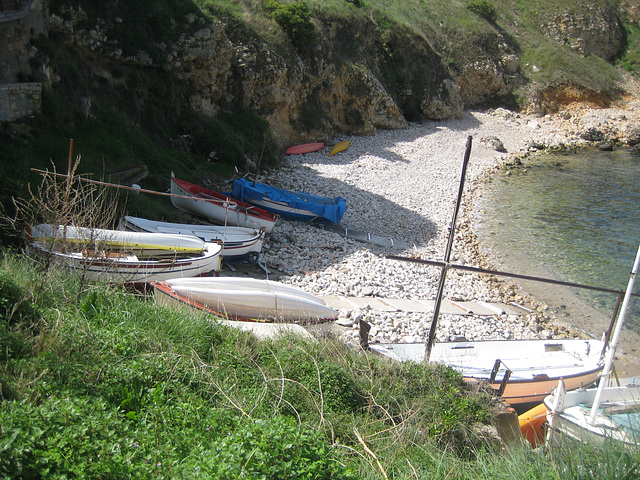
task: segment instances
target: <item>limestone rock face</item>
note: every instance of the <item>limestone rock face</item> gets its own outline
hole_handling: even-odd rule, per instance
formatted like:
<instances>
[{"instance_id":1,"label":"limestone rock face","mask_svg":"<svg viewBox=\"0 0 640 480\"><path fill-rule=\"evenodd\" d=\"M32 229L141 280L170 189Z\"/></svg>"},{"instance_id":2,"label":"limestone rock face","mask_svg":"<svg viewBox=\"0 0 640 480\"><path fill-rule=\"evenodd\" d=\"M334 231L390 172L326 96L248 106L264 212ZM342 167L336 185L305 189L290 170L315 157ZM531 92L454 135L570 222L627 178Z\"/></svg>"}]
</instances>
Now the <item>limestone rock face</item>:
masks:
<instances>
[{"instance_id":1,"label":"limestone rock face","mask_svg":"<svg viewBox=\"0 0 640 480\"><path fill-rule=\"evenodd\" d=\"M352 134L363 135L375 133L379 129L405 128L412 121L459 118L465 109L508 96L522 83L519 54L509 37L500 32L491 32L469 40L467 59L448 55L446 45L402 27L383 29L373 19L361 18L357 20L319 15L313 19L318 38L303 51L287 41L268 43L249 30L239 32L238 28L192 12L171 24L172 40L152 43L136 51L110 37L119 18L91 18L79 7L66 6L61 15L49 15L49 29L61 35L65 43L91 62L93 73L113 86L124 81L104 66L102 60L135 68L162 69L190 85L188 104L197 111L209 115L241 110L253 112L269 122L272 136L282 145L308 140L327 141L338 135ZM587 5L549 18L544 24L547 34L559 42L570 44L584 55L593 54L609 59L621 50L623 35L616 10L602 6ZM550 108L541 100L538 104L542 112ZM154 92L142 92L141 98Z\"/></svg>"},{"instance_id":2,"label":"limestone rock face","mask_svg":"<svg viewBox=\"0 0 640 480\"><path fill-rule=\"evenodd\" d=\"M224 28L216 22L210 22L190 34L182 34L167 55L167 62L165 69L182 79L189 80L197 92L191 96L191 106L196 110L209 115L214 115L218 113L226 95L226 86L232 75L232 60L235 54L233 46L226 36ZM195 17L188 18L192 24L196 21Z\"/></svg>"},{"instance_id":3,"label":"limestone rock face","mask_svg":"<svg viewBox=\"0 0 640 480\"><path fill-rule=\"evenodd\" d=\"M624 39L623 29L618 20L617 12L611 7L595 5L590 5L582 11L568 11L549 20L543 25L547 35L558 42L570 46L584 56L591 54L598 56L608 61L622 50Z\"/></svg>"},{"instance_id":4,"label":"limestone rock face","mask_svg":"<svg viewBox=\"0 0 640 480\"><path fill-rule=\"evenodd\" d=\"M495 64L486 61L484 62L479 62L466 66L457 80L462 101L465 106L471 106L476 105L488 99L492 98L505 96L509 93L509 89L506 84L503 73Z\"/></svg>"}]
</instances>

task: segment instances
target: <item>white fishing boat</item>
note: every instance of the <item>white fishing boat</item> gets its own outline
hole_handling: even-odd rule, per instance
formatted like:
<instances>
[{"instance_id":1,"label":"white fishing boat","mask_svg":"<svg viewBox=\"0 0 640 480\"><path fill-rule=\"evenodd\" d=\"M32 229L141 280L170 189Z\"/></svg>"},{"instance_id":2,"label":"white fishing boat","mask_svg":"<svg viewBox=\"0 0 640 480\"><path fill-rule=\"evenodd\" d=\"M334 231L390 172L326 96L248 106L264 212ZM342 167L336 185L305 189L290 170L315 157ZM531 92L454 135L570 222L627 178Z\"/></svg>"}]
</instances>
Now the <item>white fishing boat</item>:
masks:
<instances>
[{"instance_id":1,"label":"white fishing boat","mask_svg":"<svg viewBox=\"0 0 640 480\"><path fill-rule=\"evenodd\" d=\"M171 201L176 208L198 216L206 218L213 223L221 225L230 225L250 228L263 229L268 233L272 231L279 216L255 206L200 186L175 178L172 174L171 179Z\"/></svg>"},{"instance_id":2,"label":"white fishing boat","mask_svg":"<svg viewBox=\"0 0 640 480\"><path fill-rule=\"evenodd\" d=\"M84 276L87 280L123 284L134 284L165 280L171 278L203 275L215 271L220 271L221 265L220 254L223 246L213 243L207 243L203 252L197 253L184 253L171 256L164 255L160 257L147 256L143 257L133 254L116 251L91 251L84 249L75 251L69 250L64 252L53 250L48 245L38 242L31 242L29 246L29 251L56 264L69 268L73 272Z\"/></svg>"},{"instance_id":3,"label":"white fishing boat","mask_svg":"<svg viewBox=\"0 0 640 480\"><path fill-rule=\"evenodd\" d=\"M455 231L455 225L461 201L466 170L470 154L472 137L469 135L467 144L456 205L453 215L443 262L435 262L412 257L386 256L394 259L441 267L441 272L429 335L425 342L409 344L368 344L368 332L361 328L361 344L373 351L399 361L429 362L444 364L458 371L465 377L487 381L499 396L512 405L519 405L540 402L550 393L560 378L564 378L569 388L587 387L594 384L604 366L602 358L605 345L603 341L589 339L543 340L509 340L435 343L438 318L448 270L454 268L459 270L528 279L550 283L602 290L587 286L452 264L450 260Z\"/></svg>"},{"instance_id":4,"label":"white fishing boat","mask_svg":"<svg viewBox=\"0 0 640 480\"><path fill-rule=\"evenodd\" d=\"M601 444L608 440L635 447L640 446L640 387L635 384L616 386L609 386L617 346L631 297L636 274L640 263L640 247L636 257L620 313L615 325L613 335L607 349L603 373L597 388L569 391L563 380L559 381L557 389L543 400L548 411L547 416L548 427L547 434L547 444L555 444L561 442L563 437L569 437L588 444Z\"/></svg>"},{"instance_id":5,"label":"white fishing boat","mask_svg":"<svg viewBox=\"0 0 640 480\"><path fill-rule=\"evenodd\" d=\"M560 340L540 340L435 342L427 359L425 343L406 343L370 344L369 349L375 353L400 361L428 362L445 364L461 373L463 377L484 380L509 404L516 405L540 402L547 396L558 383L559 378L564 378L568 387L573 389L593 385L603 368L602 355L604 341L588 339L562 339Z\"/></svg>"},{"instance_id":6,"label":"white fishing boat","mask_svg":"<svg viewBox=\"0 0 640 480\"><path fill-rule=\"evenodd\" d=\"M177 304L188 305L197 309L239 320L245 320L269 322L276 321L284 322L313 323L331 320L337 317L338 312L328 306L320 299L313 295L291 286L276 282L249 278L223 277L209 277L198 279L172 279L162 282L154 282L156 303L165 304Z\"/></svg>"},{"instance_id":7,"label":"white fishing boat","mask_svg":"<svg viewBox=\"0 0 640 480\"><path fill-rule=\"evenodd\" d=\"M599 389L595 388L567 391L563 382L559 382L555 391L544 399L544 404L548 411L547 416L548 444L557 445L564 441L565 436L588 444L600 445L609 440L637 447L640 443L640 384L630 384L603 388L595 412L595 418L591 420L591 415Z\"/></svg>"},{"instance_id":8,"label":"white fishing boat","mask_svg":"<svg viewBox=\"0 0 640 480\"><path fill-rule=\"evenodd\" d=\"M195 236L207 242L222 242L222 261L226 263L245 262L255 262L262 249L265 234L263 230L241 227L176 223L155 221L133 216L124 216L121 220L119 227L123 230L143 232L165 233Z\"/></svg>"},{"instance_id":9,"label":"white fishing boat","mask_svg":"<svg viewBox=\"0 0 640 480\"><path fill-rule=\"evenodd\" d=\"M38 224L27 230L26 234L28 243L34 241L45 245L51 250L72 249L77 248L99 251L109 250L124 253L134 253L142 256L163 255L174 255L178 253L186 253L195 254L204 252L206 248L206 242L197 236L172 233L158 233L140 232L71 226L44 224Z\"/></svg>"}]
</instances>

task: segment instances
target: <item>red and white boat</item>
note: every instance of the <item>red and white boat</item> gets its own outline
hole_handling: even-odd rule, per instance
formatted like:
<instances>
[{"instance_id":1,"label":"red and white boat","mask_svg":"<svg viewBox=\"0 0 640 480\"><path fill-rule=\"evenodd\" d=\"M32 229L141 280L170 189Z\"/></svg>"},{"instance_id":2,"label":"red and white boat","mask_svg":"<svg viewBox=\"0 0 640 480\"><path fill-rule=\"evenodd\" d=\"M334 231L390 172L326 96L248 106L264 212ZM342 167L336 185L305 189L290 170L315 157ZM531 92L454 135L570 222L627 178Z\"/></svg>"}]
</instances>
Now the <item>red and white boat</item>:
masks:
<instances>
[{"instance_id":1,"label":"red and white boat","mask_svg":"<svg viewBox=\"0 0 640 480\"><path fill-rule=\"evenodd\" d=\"M201 186L177 179L172 174L171 181L171 201L176 208L198 216L206 218L213 223L220 225L230 225L249 228L261 229L268 233L271 232L279 216L263 209Z\"/></svg>"}]
</instances>

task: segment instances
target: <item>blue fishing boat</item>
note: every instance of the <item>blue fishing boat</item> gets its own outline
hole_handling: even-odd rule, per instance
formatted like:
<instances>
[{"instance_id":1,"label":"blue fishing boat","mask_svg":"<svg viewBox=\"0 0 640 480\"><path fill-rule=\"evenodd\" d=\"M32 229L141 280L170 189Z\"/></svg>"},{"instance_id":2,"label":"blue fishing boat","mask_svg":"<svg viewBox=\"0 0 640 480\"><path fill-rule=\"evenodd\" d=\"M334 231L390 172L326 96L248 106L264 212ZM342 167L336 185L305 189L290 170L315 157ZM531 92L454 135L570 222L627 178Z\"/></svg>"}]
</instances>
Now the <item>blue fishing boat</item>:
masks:
<instances>
[{"instance_id":1,"label":"blue fishing boat","mask_svg":"<svg viewBox=\"0 0 640 480\"><path fill-rule=\"evenodd\" d=\"M314 223L331 224L338 224L346 210L346 200L341 197L328 198L314 195L304 192L293 192L243 178L234 180L231 196L279 215L284 218Z\"/></svg>"}]
</instances>

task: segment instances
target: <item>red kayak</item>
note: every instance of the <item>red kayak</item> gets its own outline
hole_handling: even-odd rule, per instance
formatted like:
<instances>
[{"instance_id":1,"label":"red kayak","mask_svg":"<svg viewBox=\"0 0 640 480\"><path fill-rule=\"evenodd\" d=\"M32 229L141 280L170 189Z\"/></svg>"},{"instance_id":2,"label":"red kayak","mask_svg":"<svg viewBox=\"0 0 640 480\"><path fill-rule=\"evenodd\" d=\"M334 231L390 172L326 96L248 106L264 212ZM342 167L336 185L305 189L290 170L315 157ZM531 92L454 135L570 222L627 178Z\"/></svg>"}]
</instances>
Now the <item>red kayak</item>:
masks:
<instances>
[{"instance_id":1,"label":"red kayak","mask_svg":"<svg viewBox=\"0 0 640 480\"><path fill-rule=\"evenodd\" d=\"M312 143L295 146L288 149L285 153L290 155L297 154L301 154L313 152L323 149L325 145L321 142L317 143Z\"/></svg>"}]
</instances>

